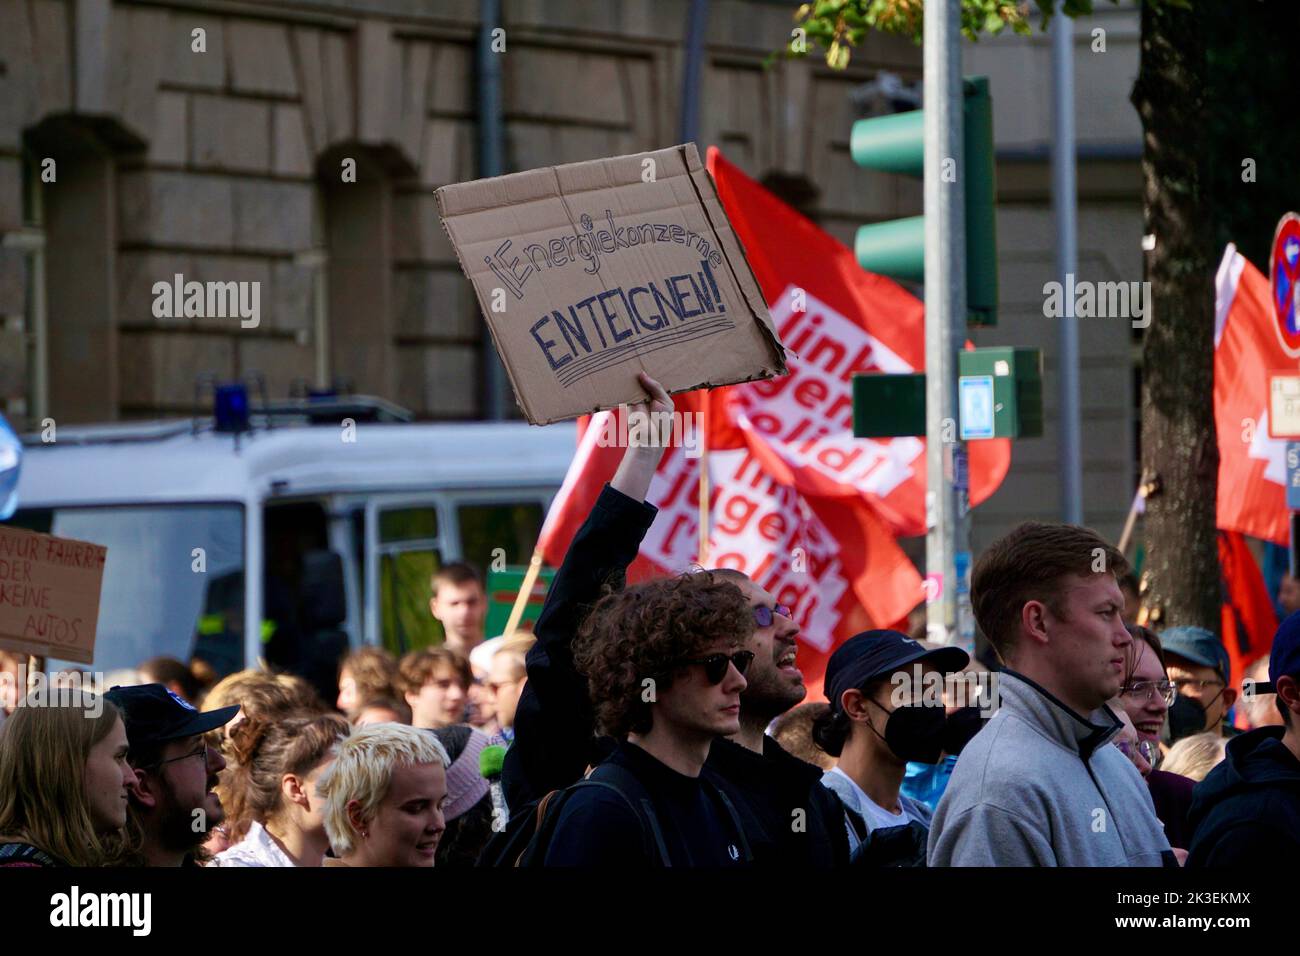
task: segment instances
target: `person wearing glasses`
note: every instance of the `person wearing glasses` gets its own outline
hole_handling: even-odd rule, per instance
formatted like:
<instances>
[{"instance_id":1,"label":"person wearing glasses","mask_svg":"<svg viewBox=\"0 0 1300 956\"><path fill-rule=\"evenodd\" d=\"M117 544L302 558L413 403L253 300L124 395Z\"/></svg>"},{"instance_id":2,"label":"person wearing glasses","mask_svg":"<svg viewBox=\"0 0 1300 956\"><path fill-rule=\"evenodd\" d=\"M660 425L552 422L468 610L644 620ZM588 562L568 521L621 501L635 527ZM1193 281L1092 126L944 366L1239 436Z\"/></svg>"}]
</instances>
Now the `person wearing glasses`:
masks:
<instances>
[{"instance_id":1,"label":"person wearing glasses","mask_svg":"<svg viewBox=\"0 0 1300 956\"><path fill-rule=\"evenodd\" d=\"M1127 630L1134 639L1125 653L1124 682L1119 695L1111 704L1112 709L1126 717L1132 726L1132 739L1117 739L1116 744L1143 774L1152 797L1156 813L1173 848L1185 851L1190 844L1191 832L1187 822L1195 781L1185 776L1156 768L1161 759L1160 738L1168 709L1175 699L1176 688L1166 675L1164 652L1160 638L1147 627L1127 624Z\"/></svg>"},{"instance_id":2,"label":"person wearing glasses","mask_svg":"<svg viewBox=\"0 0 1300 956\"><path fill-rule=\"evenodd\" d=\"M702 771L716 738L737 733L740 728L740 698L754 654L744 646L754 630L754 615L737 586L705 572L647 582L603 597L585 619L574 647L576 667L585 675L600 731L619 741L612 754L587 777L604 786L579 786L570 791L560 810L543 859L546 866L615 867L730 867L750 862L751 856L743 828L731 802Z\"/></svg>"},{"instance_id":3,"label":"person wearing glasses","mask_svg":"<svg viewBox=\"0 0 1300 956\"><path fill-rule=\"evenodd\" d=\"M1236 736L1239 732L1228 724L1227 717L1238 696L1238 690L1232 686L1230 659L1227 650L1212 631L1191 625L1167 628L1160 636L1164 649L1168 675L1178 694L1171 702L1169 716L1169 744L1197 733L1208 731L1224 736Z\"/></svg>"},{"instance_id":4,"label":"person wearing glasses","mask_svg":"<svg viewBox=\"0 0 1300 956\"><path fill-rule=\"evenodd\" d=\"M664 450L663 445L633 445L626 450L614 476L601 492L588 517L575 534L534 629L537 643L526 656L527 679L514 716L516 737L505 757L502 779L507 804L520 813L552 791L568 787L611 752L615 742L598 736L585 679L574 667L572 643L584 617L606 588L620 589L658 512L646 499ZM822 769L788 753L764 730L773 720L801 702L807 693L796 660L798 628L790 609L738 570L716 569L709 573L740 588L755 622L747 648L755 654L740 700L739 728L732 736L717 740L709 753L706 771L731 800L740 814L758 866L826 868L847 863L849 854L840 801L821 784ZM641 372L637 381L649 398L630 412L669 415L674 403L658 382Z\"/></svg>"},{"instance_id":5,"label":"person wearing glasses","mask_svg":"<svg viewBox=\"0 0 1300 956\"><path fill-rule=\"evenodd\" d=\"M494 698L496 714L500 729L492 741L507 744L514 738L514 722L518 704L526 679L526 654L537 641L532 634L520 631L503 642L492 656L488 678L485 685Z\"/></svg>"},{"instance_id":6,"label":"person wearing glasses","mask_svg":"<svg viewBox=\"0 0 1300 956\"><path fill-rule=\"evenodd\" d=\"M130 792L130 814L136 863L158 867L197 865L197 854L209 831L222 823L225 812L214 789L226 764L218 748L209 748L203 735L222 727L237 715L238 705L201 712L159 683L112 688L105 697L122 711L130 748L130 763L137 776Z\"/></svg>"},{"instance_id":7,"label":"person wearing glasses","mask_svg":"<svg viewBox=\"0 0 1300 956\"><path fill-rule=\"evenodd\" d=\"M849 845L860 861L872 865L924 865L931 810L924 803L900 794L909 761L936 765L946 749L947 712L942 697L927 702L924 694L926 675L946 675L959 672L969 663L968 653L951 645L932 650L896 631L878 630L857 634L839 647L828 661L825 679L830 709L814 723L814 740L839 762L823 776L823 784L838 795L843 805ZM883 848L886 828L906 830L894 835L903 842L893 843L887 852L869 847L872 842ZM914 676L921 675L921 686L915 686Z\"/></svg>"}]
</instances>

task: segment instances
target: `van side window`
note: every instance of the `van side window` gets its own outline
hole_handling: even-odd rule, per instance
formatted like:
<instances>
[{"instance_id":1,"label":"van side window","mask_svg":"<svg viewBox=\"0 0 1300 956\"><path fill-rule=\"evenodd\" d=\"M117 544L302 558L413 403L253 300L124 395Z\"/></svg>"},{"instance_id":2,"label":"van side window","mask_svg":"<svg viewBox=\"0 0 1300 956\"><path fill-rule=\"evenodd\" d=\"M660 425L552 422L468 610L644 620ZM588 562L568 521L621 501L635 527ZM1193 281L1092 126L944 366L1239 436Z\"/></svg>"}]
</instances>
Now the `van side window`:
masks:
<instances>
[{"instance_id":1,"label":"van side window","mask_svg":"<svg viewBox=\"0 0 1300 956\"><path fill-rule=\"evenodd\" d=\"M540 501L500 503L468 503L457 505L457 510L463 559L472 563L485 575L491 570L494 557L503 557L506 565L526 565L531 558L544 517L543 505ZM499 548L505 554L495 553Z\"/></svg>"},{"instance_id":2,"label":"van side window","mask_svg":"<svg viewBox=\"0 0 1300 956\"><path fill-rule=\"evenodd\" d=\"M378 599L382 645L396 655L441 642L444 638L442 627L432 616L430 606L432 577L443 563L436 508L429 506L386 508L379 511Z\"/></svg>"}]
</instances>

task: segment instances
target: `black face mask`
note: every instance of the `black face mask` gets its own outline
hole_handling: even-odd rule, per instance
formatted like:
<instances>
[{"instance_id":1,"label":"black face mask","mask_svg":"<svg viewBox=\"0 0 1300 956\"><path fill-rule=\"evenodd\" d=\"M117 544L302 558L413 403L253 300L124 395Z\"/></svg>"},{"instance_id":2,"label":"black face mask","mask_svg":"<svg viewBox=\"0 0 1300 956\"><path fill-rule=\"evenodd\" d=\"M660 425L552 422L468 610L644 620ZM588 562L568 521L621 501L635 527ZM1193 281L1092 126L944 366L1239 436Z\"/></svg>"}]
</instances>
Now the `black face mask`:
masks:
<instances>
[{"instance_id":1,"label":"black face mask","mask_svg":"<svg viewBox=\"0 0 1300 956\"><path fill-rule=\"evenodd\" d=\"M898 707L891 712L873 700L871 702L889 714L883 739L893 754L903 761L933 764L938 762L944 747L945 728L947 723L945 711L942 706L915 705ZM881 736L870 723L874 733Z\"/></svg>"},{"instance_id":2,"label":"black face mask","mask_svg":"<svg viewBox=\"0 0 1300 956\"><path fill-rule=\"evenodd\" d=\"M1170 743L1201 732L1205 730L1207 712L1199 702L1180 693L1168 710L1168 734Z\"/></svg>"}]
</instances>

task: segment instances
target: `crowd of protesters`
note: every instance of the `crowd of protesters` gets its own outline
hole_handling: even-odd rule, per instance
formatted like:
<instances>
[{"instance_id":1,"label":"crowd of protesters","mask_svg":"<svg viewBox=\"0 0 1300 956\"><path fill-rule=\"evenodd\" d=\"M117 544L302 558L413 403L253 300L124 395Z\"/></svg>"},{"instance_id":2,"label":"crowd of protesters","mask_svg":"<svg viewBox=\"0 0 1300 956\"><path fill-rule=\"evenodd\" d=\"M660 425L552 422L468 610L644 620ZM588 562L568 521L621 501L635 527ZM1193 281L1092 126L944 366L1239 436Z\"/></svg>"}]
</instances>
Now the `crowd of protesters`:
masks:
<instances>
[{"instance_id":1,"label":"crowd of protesters","mask_svg":"<svg viewBox=\"0 0 1300 956\"><path fill-rule=\"evenodd\" d=\"M82 690L39 703L0 701L0 866L575 866L579 867L1202 866L1269 864L1300 851L1300 608L1289 607L1267 654L1239 676L1215 633L1186 625L1155 631L1136 623L1137 585L1122 554L1088 528L1024 523L983 551L973 567L970 599L990 656L974 661L961 649L921 641L923 627L862 632L838 647L825 668L825 701L807 701L793 612L747 575L724 567L628 584L625 576L657 514L646 500L663 448L632 446L571 545L533 630L485 640L486 593L473 567L448 564L433 579L430 612L442 623L444 642L397 657L374 645L352 651L339 663L336 700L325 702L303 677L249 669L219 680L171 659L155 658L101 696ZM657 383L642 375L651 411L670 412L673 403ZM0 671L21 673L21 661L0 651Z\"/></svg>"}]
</instances>

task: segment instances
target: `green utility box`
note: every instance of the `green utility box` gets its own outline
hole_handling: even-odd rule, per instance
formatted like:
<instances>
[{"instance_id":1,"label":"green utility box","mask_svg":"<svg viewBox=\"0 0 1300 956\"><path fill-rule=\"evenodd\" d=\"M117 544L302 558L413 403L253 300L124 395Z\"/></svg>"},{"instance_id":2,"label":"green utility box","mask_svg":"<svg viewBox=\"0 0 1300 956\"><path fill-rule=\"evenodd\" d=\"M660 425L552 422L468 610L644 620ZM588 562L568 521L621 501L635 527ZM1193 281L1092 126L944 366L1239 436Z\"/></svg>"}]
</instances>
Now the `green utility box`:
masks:
<instances>
[{"instance_id":1,"label":"green utility box","mask_svg":"<svg viewBox=\"0 0 1300 956\"><path fill-rule=\"evenodd\" d=\"M1040 350L1008 347L991 347L959 352L959 406L961 415L960 436L963 440L990 438L1020 438L1041 436L1043 424L1042 397L1042 358Z\"/></svg>"},{"instance_id":2,"label":"green utility box","mask_svg":"<svg viewBox=\"0 0 1300 956\"><path fill-rule=\"evenodd\" d=\"M920 436L925 435L925 375L921 373L896 374L876 373L863 373L853 375L853 435L857 438L874 438Z\"/></svg>"}]
</instances>

